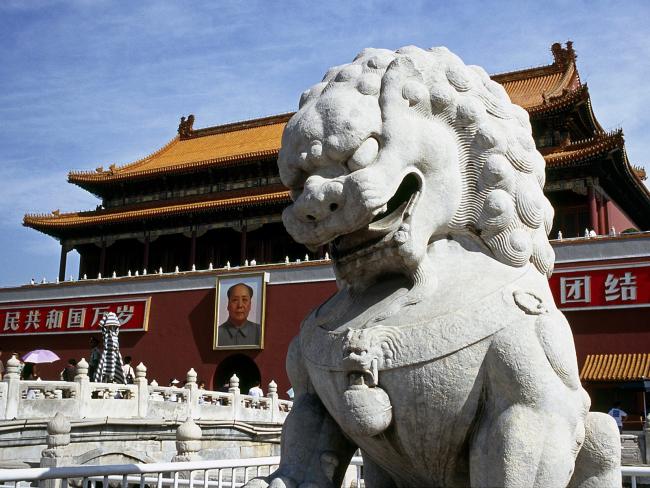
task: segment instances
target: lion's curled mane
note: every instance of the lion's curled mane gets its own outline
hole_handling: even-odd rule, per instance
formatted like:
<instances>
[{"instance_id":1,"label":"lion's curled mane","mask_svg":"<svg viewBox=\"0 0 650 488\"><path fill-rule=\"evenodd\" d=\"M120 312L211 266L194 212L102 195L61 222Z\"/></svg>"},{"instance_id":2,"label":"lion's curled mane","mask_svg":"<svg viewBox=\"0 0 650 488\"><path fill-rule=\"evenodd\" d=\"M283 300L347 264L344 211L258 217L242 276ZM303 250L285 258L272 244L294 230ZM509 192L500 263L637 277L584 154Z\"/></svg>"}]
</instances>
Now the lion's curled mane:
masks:
<instances>
[{"instance_id":1,"label":"lion's curled mane","mask_svg":"<svg viewBox=\"0 0 650 488\"><path fill-rule=\"evenodd\" d=\"M365 95L375 96L380 107L382 82L389 66L399 58L408 58L420 74L422 81L412 80L403 85L402 96L412 109L427 117L433 116L446 123L453 131L457 139L458 154L463 190L460 204L450 223L451 232L478 234L499 262L518 267L530 261L542 273L550 276L553 268L554 254L547 237L552 225L553 208L542 192L545 181L545 160L536 149L532 136L528 113L521 107L512 103L501 85L493 81L481 67L465 65L459 58L443 46L424 50L410 45L394 52L383 49L364 49L352 63L331 68L322 81L303 93L299 106L320 95L339 82L356 83L356 90Z\"/></svg>"}]
</instances>

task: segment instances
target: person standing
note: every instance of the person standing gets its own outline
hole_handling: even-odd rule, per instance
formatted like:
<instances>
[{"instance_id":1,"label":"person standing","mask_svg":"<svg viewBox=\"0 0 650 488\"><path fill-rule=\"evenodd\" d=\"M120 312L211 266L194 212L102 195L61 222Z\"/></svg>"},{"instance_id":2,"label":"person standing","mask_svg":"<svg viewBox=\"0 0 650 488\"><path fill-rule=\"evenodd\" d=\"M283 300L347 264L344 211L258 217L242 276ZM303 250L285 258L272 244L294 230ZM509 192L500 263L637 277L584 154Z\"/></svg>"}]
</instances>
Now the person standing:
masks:
<instances>
[{"instance_id":1,"label":"person standing","mask_svg":"<svg viewBox=\"0 0 650 488\"><path fill-rule=\"evenodd\" d=\"M21 372L21 380L36 380L37 378L36 365L33 363L29 362L25 362L23 368Z\"/></svg>"},{"instance_id":2,"label":"person standing","mask_svg":"<svg viewBox=\"0 0 650 488\"><path fill-rule=\"evenodd\" d=\"M77 360L71 357L65 367L61 373L61 380L68 382L73 382L76 375L77 369ZM71 389L63 389L62 394L62 398L71 398L72 394Z\"/></svg>"},{"instance_id":3,"label":"person standing","mask_svg":"<svg viewBox=\"0 0 650 488\"><path fill-rule=\"evenodd\" d=\"M5 372L4 362L3 364L2 355L2 351L0 348L0 381L3 377Z\"/></svg>"},{"instance_id":4,"label":"person standing","mask_svg":"<svg viewBox=\"0 0 650 488\"><path fill-rule=\"evenodd\" d=\"M609 410L608 415L612 416L615 420L617 424L620 433L622 433L623 420L627 417L627 413L620 408L622 402L618 401L613 404L613 407Z\"/></svg>"},{"instance_id":5,"label":"person standing","mask_svg":"<svg viewBox=\"0 0 650 488\"><path fill-rule=\"evenodd\" d=\"M253 397L257 399L262 397L264 396L263 391L260 387L260 381L255 381L253 387L249 389L248 394L248 395Z\"/></svg>"},{"instance_id":6,"label":"person standing","mask_svg":"<svg viewBox=\"0 0 650 488\"><path fill-rule=\"evenodd\" d=\"M70 382L74 381L74 378L76 375L77 360L73 358L69 359L67 364L62 372L61 377L63 381Z\"/></svg>"},{"instance_id":7,"label":"person standing","mask_svg":"<svg viewBox=\"0 0 650 488\"><path fill-rule=\"evenodd\" d=\"M88 364L89 364L88 375L91 381L95 381L95 374L99 365L100 360L101 356L101 351L99 347L99 340L94 336L90 338L90 345L91 349Z\"/></svg>"},{"instance_id":8,"label":"person standing","mask_svg":"<svg viewBox=\"0 0 650 488\"><path fill-rule=\"evenodd\" d=\"M135 373L133 368L131 364L132 360L132 356L125 356L123 363L123 371L125 380L127 384L134 384Z\"/></svg>"},{"instance_id":9,"label":"person standing","mask_svg":"<svg viewBox=\"0 0 650 488\"><path fill-rule=\"evenodd\" d=\"M178 396L175 390L171 390L171 392L168 398L167 399L166 397L167 401L173 402L177 402L178 400ZM180 382L176 378L172 378L169 383L169 387L176 388L178 388L178 386Z\"/></svg>"},{"instance_id":10,"label":"person standing","mask_svg":"<svg viewBox=\"0 0 650 488\"><path fill-rule=\"evenodd\" d=\"M99 326L103 335L103 349L94 378L96 382L125 384L125 380L122 365L123 364L121 355L119 351L119 338L118 340L119 329L121 325L117 316L114 312L107 312L100 321Z\"/></svg>"}]
</instances>

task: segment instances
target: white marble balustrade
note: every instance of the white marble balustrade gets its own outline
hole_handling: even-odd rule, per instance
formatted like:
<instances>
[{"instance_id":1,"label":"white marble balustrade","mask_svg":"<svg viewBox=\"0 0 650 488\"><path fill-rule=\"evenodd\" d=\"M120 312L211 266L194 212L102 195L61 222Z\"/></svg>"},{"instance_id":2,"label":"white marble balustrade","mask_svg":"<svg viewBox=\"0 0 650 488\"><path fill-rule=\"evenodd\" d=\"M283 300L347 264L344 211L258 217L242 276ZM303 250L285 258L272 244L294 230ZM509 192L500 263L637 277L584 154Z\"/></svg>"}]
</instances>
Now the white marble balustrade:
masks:
<instances>
[{"instance_id":1,"label":"white marble balustrade","mask_svg":"<svg viewBox=\"0 0 650 488\"><path fill-rule=\"evenodd\" d=\"M185 387L158 386L155 381L149 384L146 377L146 367L141 363L135 369L135 383L127 385L90 382L88 375L88 363L82 359L77 366L77 373L73 382L59 381L24 381L19 378L19 361L12 357L7 363L6 373L0 384L0 420L51 418L57 411L69 418L102 418L193 419L237 421L255 423L282 424L291 408L293 402L279 399L275 382L268 384L268 397L257 398L239 393L239 378L232 376L228 393L199 389L196 381L197 375L193 369L188 370Z\"/></svg>"}]
</instances>

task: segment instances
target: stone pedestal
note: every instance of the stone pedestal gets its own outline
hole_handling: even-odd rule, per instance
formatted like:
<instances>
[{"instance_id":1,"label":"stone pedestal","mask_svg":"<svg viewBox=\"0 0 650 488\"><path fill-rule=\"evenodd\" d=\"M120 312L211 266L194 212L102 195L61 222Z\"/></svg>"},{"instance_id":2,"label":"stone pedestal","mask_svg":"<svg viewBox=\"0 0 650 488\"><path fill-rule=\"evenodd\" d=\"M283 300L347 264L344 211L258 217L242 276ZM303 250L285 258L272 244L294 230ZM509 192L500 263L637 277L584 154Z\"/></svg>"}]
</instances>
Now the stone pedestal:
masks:
<instances>
[{"instance_id":1,"label":"stone pedestal","mask_svg":"<svg viewBox=\"0 0 650 488\"><path fill-rule=\"evenodd\" d=\"M88 375L89 365L85 358L83 358L77 363L76 374L73 380L79 384L79 397L80 401L79 408L79 417L83 418L92 414L92 409L90 404L91 394L90 379Z\"/></svg>"},{"instance_id":2,"label":"stone pedestal","mask_svg":"<svg viewBox=\"0 0 650 488\"><path fill-rule=\"evenodd\" d=\"M630 435L624 434L620 436L621 438L621 461L622 465L638 465L643 464L639 439L638 435Z\"/></svg>"},{"instance_id":3,"label":"stone pedestal","mask_svg":"<svg viewBox=\"0 0 650 488\"><path fill-rule=\"evenodd\" d=\"M72 464L72 458L67 452L67 448L70 443L70 438L71 424L59 411L47 425L47 449L43 450L41 456L40 467L51 467L68 466ZM54 479L44 480L39 482L39 488L68 488L61 486L61 480Z\"/></svg>"},{"instance_id":4,"label":"stone pedestal","mask_svg":"<svg viewBox=\"0 0 650 488\"><path fill-rule=\"evenodd\" d=\"M239 379L235 373L229 380L229 388L228 392L233 395L233 419L238 421L241 402L240 393L239 383Z\"/></svg>"},{"instance_id":5,"label":"stone pedestal","mask_svg":"<svg viewBox=\"0 0 650 488\"><path fill-rule=\"evenodd\" d=\"M173 462L188 462L201 460L198 453L201 449L201 444L202 432L200 427L189 417L188 420L179 426L176 433L176 444L177 454L170 460ZM184 479L189 479L191 473L187 472L179 472L179 478Z\"/></svg>"},{"instance_id":6,"label":"stone pedestal","mask_svg":"<svg viewBox=\"0 0 650 488\"><path fill-rule=\"evenodd\" d=\"M199 393L197 381L197 374L193 367L186 373L186 382L184 388L189 390L188 401L188 416L191 418L195 418L199 402Z\"/></svg>"},{"instance_id":7,"label":"stone pedestal","mask_svg":"<svg viewBox=\"0 0 650 488\"><path fill-rule=\"evenodd\" d=\"M6 363L6 372L2 381L6 384L5 394L6 402L4 405L4 418L8 419L12 419L16 417L18 412L18 406L20 398L20 363L14 354Z\"/></svg>"},{"instance_id":8,"label":"stone pedestal","mask_svg":"<svg viewBox=\"0 0 650 488\"><path fill-rule=\"evenodd\" d=\"M202 434L201 428L191 419L189 419L179 426L176 433L176 442L177 454L172 458L171 462L186 462L199 460L198 452L200 451Z\"/></svg>"},{"instance_id":9,"label":"stone pedestal","mask_svg":"<svg viewBox=\"0 0 650 488\"><path fill-rule=\"evenodd\" d=\"M149 390L146 376L147 368L141 361L135 368L135 375L134 384L138 386L138 413L139 417L147 417L148 412Z\"/></svg>"}]
</instances>

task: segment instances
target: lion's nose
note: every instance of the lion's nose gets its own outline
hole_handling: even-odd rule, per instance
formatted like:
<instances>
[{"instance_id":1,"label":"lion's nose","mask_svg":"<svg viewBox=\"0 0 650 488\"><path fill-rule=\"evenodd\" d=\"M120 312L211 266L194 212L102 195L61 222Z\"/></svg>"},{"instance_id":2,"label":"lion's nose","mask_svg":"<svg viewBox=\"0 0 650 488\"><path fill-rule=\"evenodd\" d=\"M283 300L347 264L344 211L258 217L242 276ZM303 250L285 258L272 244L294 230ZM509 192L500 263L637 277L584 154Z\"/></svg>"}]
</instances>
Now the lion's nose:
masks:
<instances>
[{"instance_id":1,"label":"lion's nose","mask_svg":"<svg viewBox=\"0 0 650 488\"><path fill-rule=\"evenodd\" d=\"M319 176L311 176L306 181L304 185L302 194L294 204L295 212L300 219L306 222L318 222L327 218L344 207L343 184L339 181L326 179Z\"/></svg>"}]
</instances>

